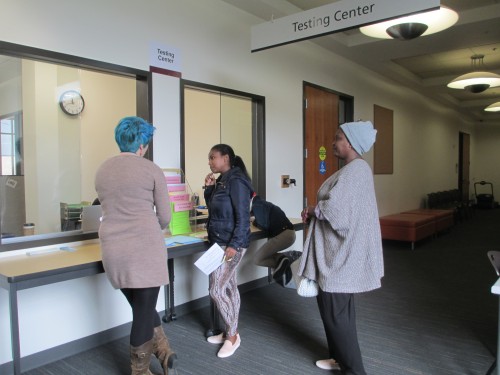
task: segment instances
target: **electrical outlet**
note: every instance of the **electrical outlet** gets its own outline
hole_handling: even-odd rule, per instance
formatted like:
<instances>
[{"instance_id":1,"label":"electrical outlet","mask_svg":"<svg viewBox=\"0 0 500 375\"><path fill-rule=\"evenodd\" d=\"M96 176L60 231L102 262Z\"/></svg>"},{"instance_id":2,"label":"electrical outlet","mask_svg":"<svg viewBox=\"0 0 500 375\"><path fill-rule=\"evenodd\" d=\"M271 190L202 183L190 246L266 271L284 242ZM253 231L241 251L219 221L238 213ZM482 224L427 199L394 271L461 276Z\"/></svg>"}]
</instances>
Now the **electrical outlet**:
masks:
<instances>
[{"instance_id":1,"label":"electrical outlet","mask_svg":"<svg viewBox=\"0 0 500 375\"><path fill-rule=\"evenodd\" d=\"M281 188L289 188L290 186L290 179L289 175L281 175Z\"/></svg>"}]
</instances>

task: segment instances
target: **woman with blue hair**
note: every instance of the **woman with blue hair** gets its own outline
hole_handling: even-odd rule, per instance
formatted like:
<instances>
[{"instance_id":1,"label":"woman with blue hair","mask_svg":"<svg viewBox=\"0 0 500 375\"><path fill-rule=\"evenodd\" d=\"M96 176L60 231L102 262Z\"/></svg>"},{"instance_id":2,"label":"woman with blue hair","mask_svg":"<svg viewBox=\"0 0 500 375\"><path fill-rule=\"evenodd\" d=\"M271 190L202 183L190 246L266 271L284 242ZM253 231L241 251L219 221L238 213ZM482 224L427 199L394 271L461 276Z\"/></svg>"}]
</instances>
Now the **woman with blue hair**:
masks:
<instances>
[{"instance_id":1,"label":"woman with blue hair","mask_svg":"<svg viewBox=\"0 0 500 375\"><path fill-rule=\"evenodd\" d=\"M120 289L132 308L133 318L130 339L130 350L132 375L151 375L149 368L152 353L158 358L166 375L169 368L176 368L177 356L171 349L162 327L156 307L160 286L168 284L167 252L162 231L169 223L171 215L169 197L165 178L161 169L151 161L143 157L146 153L155 130L153 126L140 117L126 117L119 122L115 129L115 139L121 153L105 161L98 169L95 180L95 186L102 209L103 214L99 232L103 265L108 278L115 289Z\"/></svg>"}]
</instances>

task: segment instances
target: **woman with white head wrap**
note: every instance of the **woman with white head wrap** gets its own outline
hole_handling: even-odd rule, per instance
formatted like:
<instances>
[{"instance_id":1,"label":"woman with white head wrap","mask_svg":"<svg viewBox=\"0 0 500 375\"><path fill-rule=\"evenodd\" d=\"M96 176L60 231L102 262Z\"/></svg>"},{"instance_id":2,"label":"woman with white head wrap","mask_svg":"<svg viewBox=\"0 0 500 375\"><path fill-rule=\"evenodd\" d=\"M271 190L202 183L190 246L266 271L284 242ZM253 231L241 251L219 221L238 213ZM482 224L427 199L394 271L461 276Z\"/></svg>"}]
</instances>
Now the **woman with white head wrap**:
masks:
<instances>
[{"instance_id":1,"label":"woman with white head wrap","mask_svg":"<svg viewBox=\"0 0 500 375\"><path fill-rule=\"evenodd\" d=\"M340 125L340 127L352 147L360 156L369 151L374 143L375 143L377 130L374 129L371 122L367 121L368 122L355 122L347 123Z\"/></svg>"},{"instance_id":2,"label":"woman with white head wrap","mask_svg":"<svg viewBox=\"0 0 500 375\"><path fill-rule=\"evenodd\" d=\"M346 164L323 183L317 194L317 206L307 207L302 211L302 220L310 225L304 245L304 251L298 274L316 281L319 287L317 301L327 337L330 359L316 361L318 367L329 370L340 368L343 374L366 375L358 342L355 317L354 294L369 291L380 287L384 271L380 227L372 173L371 168L360 156L370 150L375 141L376 131L370 122L354 122L342 124L337 132L334 144L334 153L339 159L344 160Z\"/></svg>"}]
</instances>

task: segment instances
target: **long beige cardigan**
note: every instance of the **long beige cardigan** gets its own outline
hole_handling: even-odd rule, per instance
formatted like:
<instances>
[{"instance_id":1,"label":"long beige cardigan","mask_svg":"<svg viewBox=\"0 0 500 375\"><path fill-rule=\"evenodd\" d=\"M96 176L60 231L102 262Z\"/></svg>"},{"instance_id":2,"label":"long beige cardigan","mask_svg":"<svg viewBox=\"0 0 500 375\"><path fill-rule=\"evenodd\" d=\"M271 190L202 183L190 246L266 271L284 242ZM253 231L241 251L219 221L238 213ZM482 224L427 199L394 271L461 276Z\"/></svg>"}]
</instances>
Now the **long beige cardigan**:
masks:
<instances>
[{"instance_id":1,"label":"long beige cardigan","mask_svg":"<svg viewBox=\"0 0 500 375\"><path fill-rule=\"evenodd\" d=\"M109 159L102 164L96 173L95 186L102 208L103 216L99 231L102 253L103 264L108 278L114 288L142 288L159 286L168 284L167 251L162 230L168 225L171 215L170 205L165 177L160 168L152 162L148 160L131 153L124 153Z\"/></svg>"},{"instance_id":2,"label":"long beige cardigan","mask_svg":"<svg viewBox=\"0 0 500 375\"><path fill-rule=\"evenodd\" d=\"M323 183L318 192L318 206L323 220L312 219L304 245L304 251L299 269L298 274L318 282L320 289L326 292L345 293L357 293L372 290L381 286L381 279L384 274L383 258L380 227L372 173L368 164L362 159L355 159L335 173Z\"/></svg>"}]
</instances>

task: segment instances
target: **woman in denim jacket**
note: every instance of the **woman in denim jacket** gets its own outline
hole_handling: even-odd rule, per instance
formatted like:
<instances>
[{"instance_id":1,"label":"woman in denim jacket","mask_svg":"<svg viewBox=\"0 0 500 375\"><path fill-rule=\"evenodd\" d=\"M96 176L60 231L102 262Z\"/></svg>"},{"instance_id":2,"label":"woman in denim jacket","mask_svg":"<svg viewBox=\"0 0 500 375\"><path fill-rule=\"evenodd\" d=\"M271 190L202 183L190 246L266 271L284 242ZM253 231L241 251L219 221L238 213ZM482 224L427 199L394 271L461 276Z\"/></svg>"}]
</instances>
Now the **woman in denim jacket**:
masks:
<instances>
[{"instance_id":1,"label":"woman in denim jacket","mask_svg":"<svg viewBox=\"0 0 500 375\"><path fill-rule=\"evenodd\" d=\"M237 330L240 304L240 296L237 286L236 269L248 247L250 235L250 201L253 194L253 188L243 160L237 156L229 145L219 144L212 147L209 153L209 164L211 171L205 178L205 190L204 194L209 216L207 224L208 237L210 244L217 243L225 250L224 263L209 275L209 291L212 299L217 307L226 326L226 331L219 335L208 337L207 341L214 344L223 344L217 355L221 358L230 357L240 345L241 340ZM214 173L221 173L216 179Z\"/></svg>"}]
</instances>

